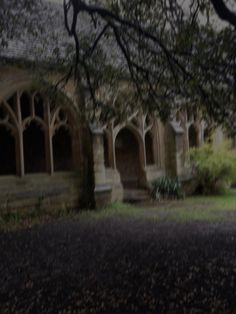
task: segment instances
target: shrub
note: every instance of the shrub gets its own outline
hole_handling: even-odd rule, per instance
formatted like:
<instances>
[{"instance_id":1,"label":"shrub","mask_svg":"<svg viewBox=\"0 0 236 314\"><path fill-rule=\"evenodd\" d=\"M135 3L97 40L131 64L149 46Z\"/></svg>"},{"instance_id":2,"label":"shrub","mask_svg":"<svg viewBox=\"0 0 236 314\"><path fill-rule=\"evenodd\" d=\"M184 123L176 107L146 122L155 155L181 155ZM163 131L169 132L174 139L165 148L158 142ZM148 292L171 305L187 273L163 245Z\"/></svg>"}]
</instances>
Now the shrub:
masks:
<instances>
[{"instance_id":1,"label":"shrub","mask_svg":"<svg viewBox=\"0 0 236 314\"><path fill-rule=\"evenodd\" d=\"M229 149L228 143L225 143L219 146L215 147L211 144L208 143L198 148L194 148L190 150L190 160L194 177L196 181L196 192L202 194L219 194L224 192L231 182L235 179L236 175L236 155L235 151Z\"/></svg>"},{"instance_id":2,"label":"shrub","mask_svg":"<svg viewBox=\"0 0 236 314\"><path fill-rule=\"evenodd\" d=\"M151 193L152 198L156 200L160 200L161 198L168 199L178 199L183 197L183 193L181 191L181 186L179 181L178 178L162 177L161 177L156 180L152 182L152 186Z\"/></svg>"}]
</instances>

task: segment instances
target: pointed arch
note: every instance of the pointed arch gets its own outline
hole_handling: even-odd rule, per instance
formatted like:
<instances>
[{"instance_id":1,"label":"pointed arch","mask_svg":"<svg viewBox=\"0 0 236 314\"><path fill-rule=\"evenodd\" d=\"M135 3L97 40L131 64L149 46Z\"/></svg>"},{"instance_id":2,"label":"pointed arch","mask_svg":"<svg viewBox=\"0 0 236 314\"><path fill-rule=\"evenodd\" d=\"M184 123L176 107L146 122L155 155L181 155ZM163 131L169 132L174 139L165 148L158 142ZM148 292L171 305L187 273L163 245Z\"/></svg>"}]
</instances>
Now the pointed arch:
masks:
<instances>
[{"instance_id":1,"label":"pointed arch","mask_svg":"<svg viewBox=\"0 0 236 314\"><path fill-rule=\"evenodd\" d=\"M119 131L116 137L115 142L116 166L120 174L122 183L125 188L135 188L139 187L142 181L143 169L143 160L142 155L143 149L141 141L138 138L137 134L134 133L130 127L127 126Z\"/></svg>"},{"instance_id":2,"label":"pointed arch","mask_svg":"<svg viewBox=\"0 0 236 314\"><path fill-rule=\"evenodd\" d=\"M56 171L65 170L72 170L73 166L79 167L81 160L80 153L81 147L79 136L79 129L76 110L73 106L69 95L63 92L58 93L60 97L55 96L55 101L43 94L42 89L38 90L35 87L34 77L21 77L21 79L12 79L11 85L7 84L5 90L2 84L3 92L0 97L0 125L11 131L15 140L16 162L17 174L21 176L31 173L47 172L52 175L54 170L54 160ZM63 165L62 163L62 156L66 157ZM57 156L53 156L53 147ZM59 145L61 148L60 155L58 152ZM60 141L65 144L59 144Z\"/></svg>"}]
</instances>

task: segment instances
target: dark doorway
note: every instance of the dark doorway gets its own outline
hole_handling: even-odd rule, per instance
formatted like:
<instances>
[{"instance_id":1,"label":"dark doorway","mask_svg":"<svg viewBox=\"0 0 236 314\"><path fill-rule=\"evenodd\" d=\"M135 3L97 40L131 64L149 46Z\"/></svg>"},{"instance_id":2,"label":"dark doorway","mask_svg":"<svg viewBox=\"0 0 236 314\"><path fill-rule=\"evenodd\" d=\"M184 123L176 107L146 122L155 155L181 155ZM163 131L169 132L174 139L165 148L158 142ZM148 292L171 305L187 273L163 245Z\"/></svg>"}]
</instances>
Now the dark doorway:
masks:
<instances>
[{"instance_id":1,"label":"dark doorway","mask_svg":"<svg viewBox=\"0 0 236 314\"><path fill-rule=\"evenodd\" d=\"M44 130L41 130L40 126L34 122L31 122L31 123L28 127L24 132L23 136L24 144L24 157L25 169L25 173L33 173L46 172L46 168L45 145L45 135L43 131Z\"/></svg>"},{"instance_id":2,"label":"dark doorway","mask_svg":"<svg viewBox=\"0 0 236 314\"><path fill-rule=\"evenodd\" d=\"M149 132L148 132L145 137L145 141L146 155L146 164L149 165L153 165L154 163L154 159L153 142L153 138L151 133Z\"/></svg>"},{"instance_id":3,"label":"dark doorway","mask_svg":"<svg viewBox=\"0 0 236 314\"><path fill-rule=\"evenodd\" d=\"M198 146L197 132L195 127L193 126L195 125L191 125L189 129L189 148L193 148Z\"/></svg>"},{"instance_id":4,"label":"dark doorway","mask_svg":"<svg viewBox=\"0 0 236 314\"><path fill-rule=\"evenodd\" d=\"M72 140L69 131L64 127L60 127L56 132L53 138L53 146L54 166L54 170L57 171L69 171L73 169L72 147Z\"/></svg>"},{"instance_id":5,"label":"dark doorway","mask_svg":"<svg viewBox=\"0 0 236 314\"><path fill-rule=\"evenodd\" d=\"M116 165L118 170L120 174L122 183L125 188L138 188L140 185L141 174L141 170L140 153L138 140L135 136L130 130L125 128L126 129L121 130L117 136L115 144L116 160Z\"/></svg>"},{"instance_id":6,"label":"dark doorway","mask_svg":"<svg viewBox=\"0 0 236 314\"><path fill-rule=\"evenodd\" d=\"M4 126L0 126L0 175L9 175L16 174L16 159L15 144L15 140L13 136L10 133Z\"/></svg>"},{"instance_id":7,"label":"dark doorway","mask_svg":"<svg viewBox=\"0 0 236 314\"><path fill-rule=\"evenodd\" d=\"M212 133L207 127L204 131L204 143L212 144L213 140L212 137Z\"/></svg>"}]
</instances>

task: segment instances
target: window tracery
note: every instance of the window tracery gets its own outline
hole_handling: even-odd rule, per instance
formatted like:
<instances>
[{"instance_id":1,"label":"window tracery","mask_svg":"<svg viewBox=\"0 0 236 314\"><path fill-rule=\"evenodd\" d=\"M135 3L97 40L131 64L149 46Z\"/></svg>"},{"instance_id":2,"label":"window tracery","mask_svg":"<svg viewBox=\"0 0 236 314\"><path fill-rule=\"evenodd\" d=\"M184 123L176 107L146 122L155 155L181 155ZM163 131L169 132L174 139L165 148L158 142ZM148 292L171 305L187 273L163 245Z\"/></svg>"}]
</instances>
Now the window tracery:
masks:
<instances>
[{"instance_id":1,"label":"window tracery","mask_svg":"<svg viewBox=\"0 0 236 314\"><path fill-rule=\"evenodd\" d=\"M8 98L0 103L0 149L1 153L0 162L0 175L22 175L30 173L47 172L53 173L53 171L67 171L73 169L73 145L74 129L73 124L74 120L73 116L70 112L69 108L65 108L61 105L51 109L49 104L39 92L24 90L15 92ZM9 167L6 166L7 160L9 160Z\"/></svg>"}]
</instances>

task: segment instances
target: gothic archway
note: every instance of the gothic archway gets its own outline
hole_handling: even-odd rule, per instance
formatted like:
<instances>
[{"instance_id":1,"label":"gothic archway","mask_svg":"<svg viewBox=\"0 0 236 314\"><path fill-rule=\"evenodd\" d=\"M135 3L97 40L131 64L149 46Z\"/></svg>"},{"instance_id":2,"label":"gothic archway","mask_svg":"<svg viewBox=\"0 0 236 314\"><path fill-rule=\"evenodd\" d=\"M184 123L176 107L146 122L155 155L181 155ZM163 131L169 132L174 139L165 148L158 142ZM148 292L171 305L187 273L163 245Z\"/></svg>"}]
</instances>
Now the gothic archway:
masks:
<instances>
[{"instance_id":1,"label":"gothic archway","mask_svg":"<svg viewBox=\"0 0 236 314\"><path fill-rule=\"evenodd\" d=\"M142 177L142 170L140 154L140 144L137 138L132 131L127 128L123 128L118 134L116 138L115 144L116 162L116 166L120 174L122 183L125 188L138 188L140 185Z\"/></svg>"},{"instance_id":2,"label":"gothic archway","mask_svg":"<svg viewBox=\"0 0 236 314\"><path fill-rule=\"evenodd\" d=\"M0 126L4 128L0 135L0 151L8 151L11 156L14 152L14 165L11 157L8 157L10 170L4 166L0 171L0 175L5 173L14 174L21 176L31 173L48 173L53 174L54 169L58 171L68 170L72 170L79 166L81 161L80 150L79 127L77 121L76 113L70 101L65 93L60 93L59 97L54 96L51 98L44 94L43 89L40 92L34 89L34 83L31 79L15 84L14 89L4 91L0 97ZM1 153L0 160L5 165L6 154ZM12 148L5 149L7 145Z\"/></svg>"}]
</instances>

